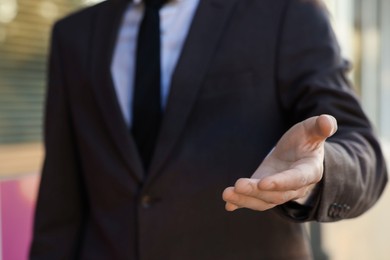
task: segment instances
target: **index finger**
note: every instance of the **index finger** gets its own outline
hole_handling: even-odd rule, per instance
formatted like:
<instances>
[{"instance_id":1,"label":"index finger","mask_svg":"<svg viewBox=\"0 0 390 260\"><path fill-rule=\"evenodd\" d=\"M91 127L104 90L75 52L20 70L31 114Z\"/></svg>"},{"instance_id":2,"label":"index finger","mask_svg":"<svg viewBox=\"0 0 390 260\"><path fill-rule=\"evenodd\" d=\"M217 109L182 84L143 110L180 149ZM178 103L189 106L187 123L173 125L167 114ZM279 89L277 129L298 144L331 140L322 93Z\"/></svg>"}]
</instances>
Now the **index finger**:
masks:
<instances>
[{"instance_id":1,"label":"index finger","mask_svg":"<svg viewBox=\"0 0 390 260\"><path fill-rule=\"evenodd\" d=\"M301 167L301 169L293 168L264 178L257 183L258 189L262 190L273 191L281 191L298 190L302 188L318 182L322 179L322 173L314 171L309 167Z\"/></svg>"}]
</instances>

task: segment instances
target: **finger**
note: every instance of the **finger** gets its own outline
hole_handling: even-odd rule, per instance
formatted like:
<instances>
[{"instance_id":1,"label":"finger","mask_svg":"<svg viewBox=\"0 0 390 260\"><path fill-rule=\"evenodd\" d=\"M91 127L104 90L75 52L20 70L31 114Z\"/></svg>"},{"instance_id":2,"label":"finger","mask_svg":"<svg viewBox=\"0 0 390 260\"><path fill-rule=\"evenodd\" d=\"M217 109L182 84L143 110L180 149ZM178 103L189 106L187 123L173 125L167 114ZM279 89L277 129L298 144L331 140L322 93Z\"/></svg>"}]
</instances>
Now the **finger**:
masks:
<instances>
[{"instance_id":1,"label":"finger","mask_svg":"<svg viewBox=\"0 0 390 260\"><path fill-rule=\"evenodd\" d=\"M307 194L308 186L305 186L301 188L296 189L276 190L274 185L274 190L268 190L260 189L258 184L262 181L259 180L247 179L242 178L237 181L233 189L229 190L231 191L234 197L236 194L250 197L261 200L269 204L279 205L291 200L297 199L303 197ZM235 198L232 198L232 201L235 201Z\"/></svg>"},{"instance_id":2,"label":"finger","mask_svg":"<svg viewBox=\"0 0 390 260\"><path fill-rule=\"evenodd\" d=\"M259 181L259 179L243 178L241 178L237 180L234 186L234 192L250 196L256 193L258 189L257 185Z\"/></svg>"},{"instance_id":3,"label":"finger","mask_svg":"<svg viewBox=\"0 0 390 260\"><path fill-rule=\"evenodd\" d=\"M241 207L239 207L236 205L229 202L226 202L225 207L226 210L229 211L234 211L240 208Z\"/></svg>"},{"instance_id":4,"label":"finger","mask_svg":"<svg viewBox=\"0 0 390 260\"><path fill-rule=\"evenodd\" d=\"M322 179L323 165L319 164L315 167L309 164L304 164L297 166L297 168L290 169L277 174L266 177L258 182L257 186L259 190L277 191L281 191L298 190L310 185L317 183Z\"/></svg>"},{"instance_id":5,"label":"finger","mask_svg":"<svg viewBox=\"0 0 390 260\"><path fill-rule=\"evenodd\" d=\"M239 208L238 206L230 202L233 201L235 195L234 188L235 187L227 187L223 192L222 197L225 202L226 200L225 209L228 211L233 211Z\"/></svg>"},{"instance_id":6,"label":"finger","mask_svg":"<svg viewBox=\"0 0 390 260\"><path fill-rule=\"evenodd\" d=\"M234 195L235 191L234 193L234 187L228 187L223 191L222 196L223 200L227 202L230 201L231 201L231 199Z\"/></svg>"},{"instance_id":7,"label":"finger","mask_svg":"<svg viewBox=\"0 0 390 260\"><path fill-rule=\"evenodd\" d=\"M234 189L230 189L233 187L230 187L224 190L224 200L227 202L225 207L227 211L232 211L242 207L248 208L254 210L262 211L267 210L276 206L276 204L266 202L260 199L244 195L239 194L235 192L234 193Z\"/></svg>"}]
</instances>

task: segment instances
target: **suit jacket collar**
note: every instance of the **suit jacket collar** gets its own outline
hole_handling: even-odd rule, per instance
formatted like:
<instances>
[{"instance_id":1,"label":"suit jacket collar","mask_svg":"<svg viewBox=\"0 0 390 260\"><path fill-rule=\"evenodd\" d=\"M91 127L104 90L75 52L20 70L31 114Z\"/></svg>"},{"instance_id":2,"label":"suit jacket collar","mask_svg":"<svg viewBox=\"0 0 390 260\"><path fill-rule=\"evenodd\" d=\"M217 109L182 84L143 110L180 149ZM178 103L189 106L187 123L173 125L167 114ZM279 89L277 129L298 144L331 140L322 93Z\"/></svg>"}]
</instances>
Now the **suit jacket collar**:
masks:
<instances>
[{"instance_id":1,"label":"suit jacket collar","mask_svg":"<svg viewBox=\"0 0 390 260\"><path fill-rule=\"evenodd\" d=\"M142 182L144 173L137 149L122 114L117 98L113 83L111 72L111 65L112 57L120 24L128 3L127 1L108 1L104 3L106 7L97 12L92 34L91 67L91 76L94 80L93 87L94 93L110 136L115 144L117 151L123 159L136 180Z\"/></svg>"},{"instance_id":2,"label":"suit jacket collar","mask_svg":"<svg viewBox=\"0 0 390 260\"><path fill-rule=\"evenodd\" d=\"M125 161L131 172L138 181L149 183L157 176L169 158L186 124L189 115L196 100L197 94L207 70L208 64L215 51L222 32L233 6L239 0L201 0L195 15L180 57L171 81L170 93L155 152L146 181L143 180L145 175L135 143L123 118L117 99L110 70L113 52L121 19L129 1L116 0L106 1L107 7L97 14L93 35L93 44L91 62L92 74L95 80L94 84L94 93L110 135L118 151Z\"/></svg>"},{"instance_id":3,"label":"suit jacket collar","mask_svg":"<svg viewBox=\"0 0 390 260\"><path fill-rule=\"evenodd\" d=\"M148 177L147 183L151 182L161 171L164 164L168 161L173 149L185 127L190 114L207 71L209 62L215 52L222 32L233 7L238 0L201 0L195 14L185 43L175 71L172 77L169 97L158 141Z\"/></svg>"}]
</instances>

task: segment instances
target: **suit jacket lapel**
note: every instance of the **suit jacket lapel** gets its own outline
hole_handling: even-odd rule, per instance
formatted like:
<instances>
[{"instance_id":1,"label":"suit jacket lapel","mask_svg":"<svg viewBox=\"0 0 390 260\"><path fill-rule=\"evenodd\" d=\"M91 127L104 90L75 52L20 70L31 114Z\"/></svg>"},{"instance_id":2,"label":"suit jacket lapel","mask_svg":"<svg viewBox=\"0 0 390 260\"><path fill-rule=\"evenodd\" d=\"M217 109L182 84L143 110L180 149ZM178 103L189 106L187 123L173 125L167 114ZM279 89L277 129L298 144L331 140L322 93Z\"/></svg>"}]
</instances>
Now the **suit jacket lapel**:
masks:
<instances>
[{"instance_id":1,"label":"suit jacket lapel","mask_svg":"<svg viewBox=\"0 0 390 260\"><path fill-rule=\"evenodd\" d=\"M117 34L123 13L126 9L127 1L107 1L107 9L102 9L97 15L93 34L92 45L92 51L91 64L92 72L91 76L94 80L93 87L103 117L112 139L121 155L132 173L138 181L142 180L144 175L142 166L137 149L124 120L116 95L113 84L110 67Z\"/></svg>"},{"instance_id":2,"label":"suit jacket lapel","mask_svg":"<svg viewBox=\"0 0 390 260\"><path fill-rule=\"evenodd\" d=\"M172 79L170 93L156 149L148 176L148 182L154 178L158 173L166 160L168 159L171 152L186 124L187 119L195 102L197 94L207 70L207 66L216 49L218 41L234 4L238 0L201 0L195 15L178 63Z\"/></svg>"}]
</instances>

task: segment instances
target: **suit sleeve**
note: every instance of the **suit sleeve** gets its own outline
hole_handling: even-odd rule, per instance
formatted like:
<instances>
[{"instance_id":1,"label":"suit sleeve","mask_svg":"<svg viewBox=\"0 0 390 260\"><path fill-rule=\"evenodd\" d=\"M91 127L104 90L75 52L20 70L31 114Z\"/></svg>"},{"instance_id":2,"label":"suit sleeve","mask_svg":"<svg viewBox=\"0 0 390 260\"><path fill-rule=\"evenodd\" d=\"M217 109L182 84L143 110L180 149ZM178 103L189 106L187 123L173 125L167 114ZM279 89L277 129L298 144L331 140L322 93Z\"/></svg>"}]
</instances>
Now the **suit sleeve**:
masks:
<instances>
[{"instance_id":1,"label":"suit sleeve","mask_svg":"<svg viewBox=\"0 0 390 260\"><path fill-rule=\"evenodd\" d=\"M327 222L356 217L368 210L379 199L387 181L387 172L382 152L369 121L365 115L357 98L346 77L346 73L350 68L349 64L341 58L339 47L328 19L326 10L319 1L309 0L290 0L287 5L284 20L281 27L278 56L277 77L281 103L292 125L309 117L326 113L332 115L337 119L339 126L337 133L326 142L325 147L324 174L317 197L311 207L304 207L291 203L284 205L280 208L285 215L297 221L305 221L314 220L322 222Z\"/></svg>"},{"instance_id":2,"label":"suit sleeve","mask_svg":"<svg viewBox=\"0 0 390 260\"><path fill-rule=\"evenodd\" d=\"M76 259L82 233L83 221L86 208L81 177L79 167L77 147L74 134L67 90L61 59L62 53L56 25L52 33L51 52L49 62L49 73L45 117L45 159L43 168L35 215L33 241L30 250L30 259Z\"/></svg>"}]
</instances>

